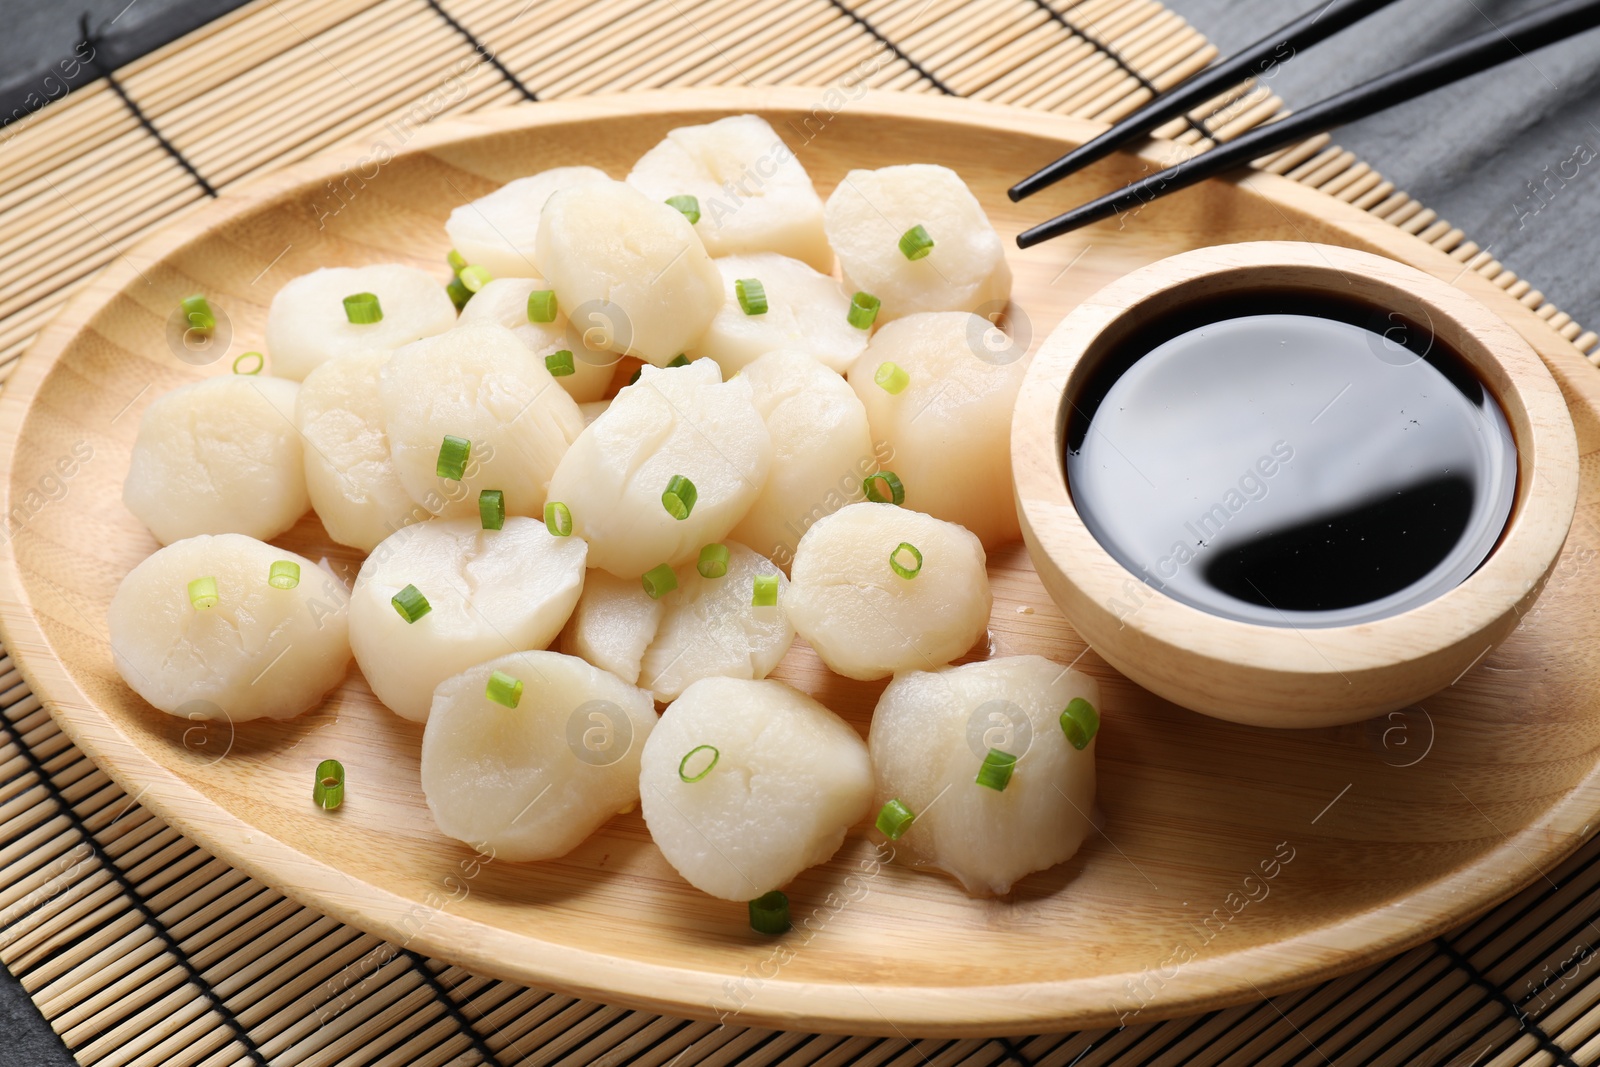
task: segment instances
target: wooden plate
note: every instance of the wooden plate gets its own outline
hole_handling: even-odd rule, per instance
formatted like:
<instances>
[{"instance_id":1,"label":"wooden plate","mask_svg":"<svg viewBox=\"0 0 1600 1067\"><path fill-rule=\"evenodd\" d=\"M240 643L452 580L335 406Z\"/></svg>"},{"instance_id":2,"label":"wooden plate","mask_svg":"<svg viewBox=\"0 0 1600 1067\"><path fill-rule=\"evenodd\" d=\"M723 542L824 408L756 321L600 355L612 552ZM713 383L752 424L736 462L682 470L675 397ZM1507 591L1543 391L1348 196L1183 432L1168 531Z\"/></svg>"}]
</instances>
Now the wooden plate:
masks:
<instances>
[{"instance_id":1,"label":"wooden plate","mask_svg":"<svg viewBox=\"0 0 1600 1067\"><path fill-rule=\"evenodd\" d=\"M1170 158L1170 144L1117 159L1020 206L1006 200L1006 185L1095 131L1086 123L965 101L828 89L654 93L553 103L471 117L421 131L391 126L335 154L269 176L193 214L122 256L45 330L0 400L6 523L0 554L0 623L25 677L75 741L135 797L213 852L305 904L406 946L485 973L604 1001L743 1024L878 1034L979 1035L1061 1030L1199 1012L1312 982L1385 957L1485 910L1546 870L1587 836L1600 804L1597 764L1600 619L1592 609L1600 486L1600 375L1527 309L1448 257L1363 212L1279 177L1211 182L1147 206L1136 216L1011 256L1019 318L1035 345L1077 300L1133 267L1191 247L1235 240L1296 239L1352 245L1409 262L1471 291L1520 330L1553 369L1575 412L1585 475L1577 519L1557 576L1515 634L1444 693L1418 707L1352 727L1279 733L1202 718L1141 692L1088 653L1041 589L1020 544L992 555L996 595L989 654L1039 653L1094 673L1105 692L1099 794L1104 829L1071 862L1023 881L1008 900L974 901L940 877L880 864L864 833L789 887L797 929L778 940L752 933L743 907L696 893L662 861L637 814L617 818L564 860L536 865L484 864L434 830L418 785L419 729L379 708L355 670L323 709L287 723L201 724L152 712L113 673L103 619L116 582L157 545L119 501L139 413L158 394L200 374L228 373L232 356L260 345L267 301L288 278L318 266L402 259L446 275L442 223L451 207L518 175L560 164L595 164L618 176L670 127L753 109L782 131L824 192L850 168L929 160L955 167L979 195L1003 236ZM179 298L202 288L232 327L231 353L201 368L177 359L167 337ZM812 693L864 729L881 686L831 677L799 643L775 675ZM348 767L348 802L332 815L310 804L313 767L328 756ZM353 575L359 558L334 546L309 516L282 543Z\"/></svg>"}]
</instances>

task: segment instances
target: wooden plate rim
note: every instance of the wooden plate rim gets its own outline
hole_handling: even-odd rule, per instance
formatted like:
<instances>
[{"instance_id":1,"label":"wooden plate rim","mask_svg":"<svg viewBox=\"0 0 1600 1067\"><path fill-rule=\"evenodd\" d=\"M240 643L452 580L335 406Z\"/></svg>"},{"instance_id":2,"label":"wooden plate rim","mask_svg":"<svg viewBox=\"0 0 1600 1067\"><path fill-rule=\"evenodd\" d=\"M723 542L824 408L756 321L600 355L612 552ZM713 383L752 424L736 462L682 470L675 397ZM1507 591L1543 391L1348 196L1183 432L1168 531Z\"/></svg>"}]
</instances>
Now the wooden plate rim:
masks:
<instances>
[{"instance_id":1,"label":"wooden plate rim","mask_svg":"<svg viewBox=\"0 0 1600 1067\"><path fill-rule=\"evenodd\" d=\"M486 975L649 1011L706 1018L726 976L550 944L446 912L418 933L403 921L419 904L364 881L359 896L348 888L356 880L220 808L148 755L89 702L52 650L28 599L10 540L0 545L0 638L30 687L71 740L139 802L219 858L298 902L363 930ZM1138 1015L1139 1021L1204 1012L1307 985L1391 956L1489 910L1576 849L1600 814L1599 763L1558 802L1477 860L1401 899L1274 943L1189 962ZM777 976L738 1017L743 1025L891 1036L987 1036L1060 1031L1118 1024L1116 1001L1129 974L960 987L870 986L871 997L844 977L837 983L797 982ZM358 142L351 141L250 181L138 242L109 265L40 332L0 397L0 514L10 510L14 456L33 396L72 340L110 297L139 279L138 264L156 262L219 225L340 173ZM1334 239L1405 262L1467 289L1517 328L1555 375L1569 403L1600 419L1600 373L1528 307L1464 264L1369 213L1285 177L1252 171L1235 184L1278 209L1290 227L1316 219L1328 228L1307 240ZM725 89L658 90L517 106L440 122L419 132L396 159L485 135L622 116L754 111L808 112L821 105L826 88L774 87L730 92ZM1098 124L986 102L868 90L847 106L853 115L969 126L1079 142L1105 128ZM527 943L526 966L511 965L492 946L514 936ZM1159 142L1139 153L1155 164L1168 164L1187 150Z\"/></svg>"}]
</instances>

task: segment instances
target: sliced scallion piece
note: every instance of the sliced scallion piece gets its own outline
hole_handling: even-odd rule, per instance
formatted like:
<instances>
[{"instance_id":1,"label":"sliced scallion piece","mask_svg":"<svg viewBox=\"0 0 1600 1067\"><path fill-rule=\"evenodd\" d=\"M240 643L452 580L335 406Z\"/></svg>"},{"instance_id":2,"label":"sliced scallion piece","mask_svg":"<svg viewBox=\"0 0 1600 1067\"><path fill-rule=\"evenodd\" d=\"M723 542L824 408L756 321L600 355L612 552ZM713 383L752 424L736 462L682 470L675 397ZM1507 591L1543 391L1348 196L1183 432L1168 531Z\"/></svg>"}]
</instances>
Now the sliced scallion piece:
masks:
<instances>
[{"instance_id":1,"label":"sliced scallion piece","mask_svg":"<svg viewBox=\"0 0 1600 1067\"><path fill-rule=\"evenodd\" d=\"M784 893L778 890L773 890L748 902L750 926L757 932L772 935L782 934L791 928L788 899Z\"/></svg>"},{"instance_id":2,"label":"sliced scallion piece","mask_svg":"<svg viewBox=\"0 0 1600 1067\"><path fill-rule=\"evenodd\" d=\"M232 367L233 373L245 375L258 375L264 368L264 357L262 353L257 351L249 351L242 354L234 360Z\"/></svg>"},{"instance_id":3,"label":"sliced scallion piece","mask_svg":"<svg viewBox=\"0 0 1600 1067\"><path fill-rule=\"evenodd\" d=\"M489 700L512 709L516 708L520 702L524 688L524 682L501 670L494 670L489 677L486 688L486 695Z\"/></svg>"},{"instance_id":4,"label":"sliced scallion piece","mask_svg":"<svg viewBox=\"0 0 1600 1067\"><path fill-rule=\"evenodd\" d=\"M768 607L775 606L778 600L779 584L777 575L756 575L753 580L752 605L758 607Z\"/></svg>"},{"instance_id":5,"label":"sliced scallion piece","mask_svg":"<svg viewBox=\"0 0 1600 1067\"><path fill-rule=\"evenodd\" d=\"M391 598L391 603L402 618L409 624L413 624L431 611L431 606L424 595L413 585L409 584Z\"/></svg>"},{"instance_id":6,"label":"sliced scallion piece","mask_svg":"<svg viewBox=\"0 0 1600 1067\"><path fill-rule=\"evenodd\" d=\"M987 753L974 780L976 784L997 791L1004 791L1009 783L1018 757L998 749L990 748Z\"/></svg>"},{"instance_id":7,"label":"sliced scallion piece","mask_svg":"<svg viewBox=\"0 0 1600 1067\"><path fill-rule=\"evenodd\" d=\"M185 314L189 328L205 333L214 330L216 326L215 315L204 295L196 294L181 300L181 306Z\"/></svg>"},{"instance_id":8,"label":"sliced scallion piece","mask_svg":"<svg viewBox=\"0 0 1600 1067\"><path fill-rule=\"evenodd\" d=\"M271 587L282 590L294 589L300 582L301 569L298 563L290 560L277 560L270 565L268 583Z\"/></svg>"},{"instance_id":9,"label":"sliced scallion piece","mask_svg":"<svg viewBox=\"0 0 1600 1067\"><path fill-rule=\"evenodd\" d=\"M569 376L575 374L575 363L572 351L563 349L544 356L544 361L546 368L553 377Z\"/></svg>"},{"instance_id":10,"label":"sliced scallion piece","mask_svg":"<svg viewBox=\"0 0 1600 1067\"><path fill-rule=\"evenodd\" d=\"M468 264L465 258L455 249L451 249L447 255L447 262L454 274L458 275Z\"/></svg>"},{"instance_id":11,"label":"sliced scallion piece","mask_svg":"<svg viewBox=\"0 0 1600 1067\"><path fill-rule=\"evenodd\" d=\"M666 203L684 215L692 225L696 223L701 219L701 215L698 198L692 195L676 195L666 199Z\"/></svg>"},{"instance_id":12,"label":"sliced scallion piece","mask_svg":"<svg viewBox=\"0 0 1600 1067\"><path fill-rule=\"evenodd\" d=\"M503 491L498 489L480 490L478 501L481 525L484 530L501 530L504 526L506 515Z\"/></svg>"},{"instance_id":13,"label":"sliced scallion piece","mask_svg":"<svg viewBox=\"0 0 1600 1067\"><path fill-rule=\"evenodd\" d=\"M1092 703L1080 697L1070 701L1060 717L1060 724L1067 739L1074 748L1081 751L1087 747L1097 734L1100 722L1098 714Z\"/></svg>"},{"instance_id":14,"label":"sliced scallion piece","mask_svg":"<svg viewBox=\"0 0 1600 1067\"><path fill-rule=\"evenodd\" d=\"M900 478L892 471L880 471L863 480L863 489L868 501L903 505L905 497L904 486ZM884 495L883 490L887 490L888 496ZM882 489L878 488L881 483Z\"/></svg>"},{"instance_id":15,"label":"sliced scallion piece","mask_svg":"<svg viewBox=\"0 0 1600 1067\"><path fill-rule=\"evenodd\" d=\"M473 294L461 281L458 276L453 276L446 287L447 293L458 312L463 309Z\"/></svg>"},{"instance_id":16,"label":"sliced scallion piece","mask_svg":"<svg viewBox=\"0 0 1600 1067\"><path fill-rule=\"evenodd\" d=\"M730 554L726 544L714 543L703 546L699 554L697 565L698 572L707 579L721 578L726 575Z\"/></svg>"},{"instance_id":17,"label":"sliced scallion piece","mask_svg":"<svg viewBox=\"0 0 1600 1067\"><path fill-rule=\"evenodd\" d=\"M899 798L892 798L884 804L876 819L875 827L891 840L899 840L915 819L915 815Z\"/></svg>"},{"instance_id":18,"label":"sliced scallion piece","mask_svg":"<svg viewBox=\"0 0 1600 1067\"><path fill-rule=\"evenodd\" d=\"M915 261L926 257L931 251L934 246L934 241L922 225L918 224L905 231L901 236L898 243L900 251L909 260Z\"/></svg>"},{"instance_id":19,"label":"sliced scallion piece","mask_svg":"<svg viewBox=\"0 0 1600 1067\"><path fill-rule=\"evenodd\" d=\"M335 810L343 803L345 786L345 772L341 762L328 758L317 765L312 797L316 805L326 810Z\"/></svg>"},{"instance_id":20,"label":"sliced scallion piece","mask_svg":"<svg viewBox=\"0 0 1600 1067\"><path fill-rule=\"evenodd\" d=\"M187 586L187 593L192 607L198 610L208 609L217 606L219 599L216 580L214 576L205 576L190 581Z\"/></svg>"},{"instance_id":21,"label":"sliced scallion piece","mask_svg":"<svg viewBox=\"0 0 1600 1067\"><path fill-rule=\"evenodd\" d=\"M847 320L851 326L860 329L870 329L874 323L881 307L881 301L871 294L863 291L857 291L852 297L850 309L847 314Z\"/></svg>"},{"instance_id":22,"label":"sliced scallion piece","mask_svg":"<svg viewBox=\"0 0 1600 1067\"><path fill-rule=\"evenodd\" d=\"M902 542L890 553L889 560L891 567L897 575L906 580L914 579L919 573L923 563L923 555L913 544Z\"/></svg>"},{"instance_id":23,"label":"sliced scallion piece","mask_svg":"<svg viewBox=\"0 0 1600 1067\"><path fill-rule=\"evenodd\" d=\"M683 475L675 475L670 478L667 486L662 495L662 504L666 511L676 520L683 521L689 517L697 500L697 490L692 481Z\"/></svg>"},{"instance_id":24,"label":"sliced scallion piece","mask_svg":"<svg viewBox=\"0 0 1600 1067\"><path fill-rule=\"evenodd\" d=\"M467 439L450 435L444 435L436 463L436 473L438 477L458 481L462 479L470 456L471 442Z\"/></svg>"},{"instance_id":25,"label":"sliced scallion piece","mask_svg":"<svg viewBox=\"0 0 1600 1067\"><path fill-rule=\"evenodd\" d=\"M548 323L554 321L557 313L557 298L553 290L546 289L530 291L527 306L527 315L530 322L539 323Z\"/></svg>"},{"instance_id":26,"label":"sliced scallion piece","mask_svg":"<svg viewBox=\"0 0 1600 1067\"><path fill-rule=\"evenodd\" d=\"M666 366L672 368L687 366L690 361L685 353L678 353Z\"/></svg>"},{"instance_id":27,"label":"sliced scallion piece","mask_svg":"<svg viewBox=\"0 0 1600 1067\"><path fill-rule=\"evenodd\" d=\"M640 577L644 589L651 598L659 600L663 596L677 588L677 580L675 572L669 564L663 562Z\"/></svg>"},{"instance_id":28,"label":"sliced scallion piece","mask_svg":"<svg viewBox=\"0 0 1600 1067\"><path fill-rule=\"evenodd\" d=\"M892 361L886 361L877 367L874 377L874 382L885 391L893 395L897 395L903 391L909 383L910 377L908 372Z\"/></svg>"},{"instance_id":29,"label":"sliced scallion piece","mask_svg":"<svg viewBox=\"0 0 1600 1067\"><path fill-rule=\"evenodd\" d=\"M765 314L769 308L763 284L756 278L735 280L735 291L738 302L745 315L752 316Z\"/></svg>"},{"instance_id":30,"label":"sliced scallion piece","mask_svg":"<svg viewBox=\"0 0 1600 1067\"><path fill-rule=\"evenodd\" d=\"M474 264L469 264L458 273L459 279L468 290L475 293L480 291L494 279L491 273L485 266Z\"/></svg>"},{"instance_id":31,"label":"sliced scallion piece","mask_svg":"<svg viewBox=\"0 0 1600 1067\"><path fill-rule=\"evenodd\" d=\"M544 507L544 519L547 529L553 536L562 537L569 536L572 532L573 526L571 513L567 505L558 501L548 501Z\"/></svg>"},{"instance_id":32,"label":"sliced scallion piece","mask_svg":"<svg viewBox=\"0 0 1600 1067\"><path fill-rule=\"evenodd\" d=\"M693 783L701 781L709 775L720 758L720 752L716 747L709 745L700 745L691 750L680 761L679 773L681 780L687 783ZM703 761L697 760L695 764L701 768L695 773L691 773L689 766L691 760L700 752L710 752L709 758Z\"/></svg>"},{"instance_id":33,"label":"sliced scallion piece","mask_svg":"<svg viewBox=\"0 0 1600 1067\"><path fill-rule=\"evenodd\" d=\"M357 293L343 298L343 304L348 321L353 324L373 324L382 320L383 314L378 297L372 293Z\"/></svg>"}]
</instances>

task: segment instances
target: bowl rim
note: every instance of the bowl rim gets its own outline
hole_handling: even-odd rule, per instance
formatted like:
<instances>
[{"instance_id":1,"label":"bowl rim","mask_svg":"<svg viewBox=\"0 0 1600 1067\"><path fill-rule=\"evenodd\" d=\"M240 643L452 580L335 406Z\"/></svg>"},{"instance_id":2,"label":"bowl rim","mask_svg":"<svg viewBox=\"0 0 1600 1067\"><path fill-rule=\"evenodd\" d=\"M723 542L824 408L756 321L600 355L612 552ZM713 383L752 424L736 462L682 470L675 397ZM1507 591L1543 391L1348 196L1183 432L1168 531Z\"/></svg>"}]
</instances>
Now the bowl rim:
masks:
<instances>
[{"instance_id":1,"label":"bowl rim","mask_svg":"<svg viewBox=\"0 0 1600 1067\"><path fill-rule=\"evenodd\" d=\"M1289 683L1296 679L1335 686L1385 676L1470 645L1479 659L1511 628L1502 625L1536 597L1558 559L1575 513L1578 487L1576 435L1558 385L1530 345L1508 324L1466 292L1411 266L1363 251L1299 241L1253 241L1190 250L1138 269L1112 282L1068 314L1033 358L1014 410L1011 442L1015 493L1028 547L1040 574L1053 573L1074 593L1061 608L1075 628L1120 671L1173 700L1172 685L1149 684L1148 652L1180 657L1187 667ZM1517 486L1504 532L1484 562L1462 584L1423 604L1381 619L1335 626L1273 626L1226 618L1176 600L1123 566L1090 532L1072 501L1065 470L1065 413L1100 359L1139 322L1217 294L1253 289L1326 291L1368 303L1376 293L1427 311L1431 324L1479 375L1503 409L1517 449ZM1281 725L1316 726L1340 720L1285 712ZM1205 698L1177 703L1211 713Z\"/></svg>"}]
</instances>

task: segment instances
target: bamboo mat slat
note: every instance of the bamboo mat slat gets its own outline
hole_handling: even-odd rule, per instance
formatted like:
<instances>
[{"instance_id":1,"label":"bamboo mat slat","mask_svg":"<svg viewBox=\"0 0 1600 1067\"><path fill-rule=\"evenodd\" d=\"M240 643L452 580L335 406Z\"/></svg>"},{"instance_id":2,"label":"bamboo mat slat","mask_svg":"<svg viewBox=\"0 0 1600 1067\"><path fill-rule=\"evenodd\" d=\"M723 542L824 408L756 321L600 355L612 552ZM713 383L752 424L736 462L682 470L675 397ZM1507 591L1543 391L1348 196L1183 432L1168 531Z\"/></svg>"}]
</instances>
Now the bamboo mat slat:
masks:
<instances>
[{"instance_id":1,"label":"bamboo mat slat","mask_svg":"<svg viewBox=\"0 0 1600 1067\"><path fill-rule=\"evenodd\" d=\"M384 942L303 908L209 856L126 796L68 742L0 650L0 955L80 1063L113 1067L526 1064L995 1067L1004 1063L1056 1067L1403 1062L1527 1067L1600 1061L1600 840L1476 923L1384 963L1306 990L1204 1016L1073 1034L959 1041L862 1038L767 1031L630 1012L484 978ZM1216 58L1204 36L1151 0L256 0L33 115L0 129L0 382L40 327L83 282L139 238L241 181L346 139L516 101L679 85L830 83L858 69L873 88L967 96L1112 122ZM1599 364L1596 338L1450 224L1323 135L1257 162L1431 242L1526 304ZM1244 83L1160 133L1201 148L1283 115L1284 104L1264 85Z\"/></svg>"}]
</instances>

